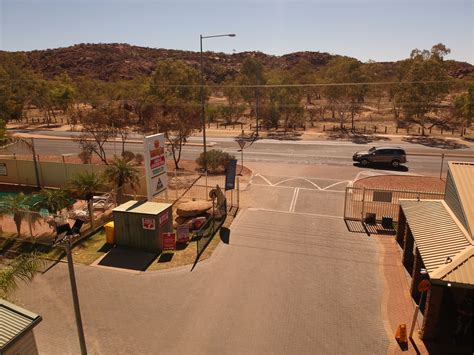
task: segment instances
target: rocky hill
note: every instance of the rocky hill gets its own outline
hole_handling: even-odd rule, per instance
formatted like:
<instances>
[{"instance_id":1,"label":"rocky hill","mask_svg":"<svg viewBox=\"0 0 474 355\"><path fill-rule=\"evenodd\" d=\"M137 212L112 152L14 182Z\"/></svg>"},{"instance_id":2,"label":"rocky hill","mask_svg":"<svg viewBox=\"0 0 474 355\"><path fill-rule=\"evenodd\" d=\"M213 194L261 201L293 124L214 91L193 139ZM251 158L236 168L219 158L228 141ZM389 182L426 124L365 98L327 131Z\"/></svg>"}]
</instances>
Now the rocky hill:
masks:
<instances>
[{"instance_id":1,"label":"rocky hill","mask_svg":"<svg viewBox=\"0 0 474 355\"><path fill-rule=\"evenodd\" d=\"M146 76L152 73L158 60L169 59L180 59L197 68L199 67L199 52L163 49L158 49L121 44L79 44L71 47L24 52L28 63L35 72L41 73L46 77L52 77L64 72L72 77L85 76L106 81L121 79L132 79L138 76ZM205 74L208 80L218 83L235 76L238 72L246 57L258 57L268 69L290 69L302 61L308 62L316 69L323 67L333 58L338 57L327 53L313 52L298 52L280 56L269 55L259 52L245 52L230 54L205 52ZM448 71L452 77L461 78L474 72L474 67L466 62L448 61ZM387 66L387 72L393 72L397 62L382 63Z\"/></svg>"}]
</instances>

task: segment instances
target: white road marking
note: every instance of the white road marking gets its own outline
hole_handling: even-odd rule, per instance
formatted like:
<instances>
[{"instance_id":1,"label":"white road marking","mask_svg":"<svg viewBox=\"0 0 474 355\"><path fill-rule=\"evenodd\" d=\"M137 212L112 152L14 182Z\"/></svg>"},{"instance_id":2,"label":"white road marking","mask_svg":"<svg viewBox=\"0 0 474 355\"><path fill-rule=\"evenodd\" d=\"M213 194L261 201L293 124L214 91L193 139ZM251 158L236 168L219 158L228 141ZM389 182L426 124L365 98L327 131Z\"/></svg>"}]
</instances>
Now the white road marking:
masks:
<instances>
[{"instance_id":1,"label":"white road marking","mask_svg":"<svg viewBox=\"0 0 474 355\"><path fill-rule=\"evenodd\" d=\"M334 215L329 215L312 213L300 212L293 212L277 210L262 208L249 208L246 210L251 211L257 211L272 212L288 214L304 215L309 216L321 217L330 218L343 219L343 217Z\"/></svg>"},{"instance_id":2,"label":"white road marking","mask_svg":"<svg viewBox=\"0 0 474 355\"><path fill-rule=\"evenodd\" d=\"M339 184L345 183L349 183L351 181L349 180L343 180L345 181L341 181L330 185L322 189L322 190L326 190L329 189L329 188Z\"/></svg>"},{"instance_id":3,"label":"white road marking","mask_svg":"<svg viewBox=\"0 0 474 355\"><path fill-rule=\"evenodd\" d=\"M305 178L304 178L294 177L296 178L291 178L283 180L275 184L274 185L274 186L278 186L278 185L288 181L297 180L303 180L308 182L314 186L319 190L321 190L321 188L316 184L309 180Z\"/></svg>"},{"instance_id":4,"label":"white road marking","mask_svg":"<svg viewBox=\"0 0 474 355\"><path fill-rule=\"evenodd\" d=\"M345 191L337 190L329 190L321 189L319 190L311 188L300 187L297 189L308 191L328 192L345 193ZM296 187L290 186L280 186L272 185L270 186L266 184L252 183L252 185L257 186L267 187L280 188L289 189L293 189Z\"/></svg>"},{"instance_id":5,"label":"white road marking","mask_svg":"<svg viewBox=\"0 0 474 355\"><path fill-rule=\"evenodd\" d=\"M257 173L255 176L255 177L259 177L261 178L266 182L267 182L268 185L273 186L273 184L266 178L264 176Z\"/></svg>"},{"instance_id":6,"label":"white road marking","mask_svg":"<svg viewBox=\"0 0 474 355\"><path fill-rule=\"evenodd\" d=\"M295 188L293 196L291 203L290 202L289 212L294 212L295 207L297 198L298 197L299 189L300 188Z\"/></svg>"}]
</instances>

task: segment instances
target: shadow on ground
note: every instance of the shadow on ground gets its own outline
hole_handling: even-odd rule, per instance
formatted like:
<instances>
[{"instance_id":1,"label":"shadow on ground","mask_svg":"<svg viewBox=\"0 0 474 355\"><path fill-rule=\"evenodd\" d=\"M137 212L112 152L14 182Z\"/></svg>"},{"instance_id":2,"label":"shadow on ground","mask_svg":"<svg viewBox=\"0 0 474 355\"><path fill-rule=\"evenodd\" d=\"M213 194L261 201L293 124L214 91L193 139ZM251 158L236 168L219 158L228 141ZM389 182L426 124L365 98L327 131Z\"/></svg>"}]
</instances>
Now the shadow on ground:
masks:
<instances>
[{"instance_id":1,"label":"shadow on ground","mask_svg":"<svg viewBox=\"0 0 474 355\"><path fill-rule=\"evenodd\" d=\"M268 140L269 139L282 140L291 140L295 141L297 140L301 140L302 133L300 132L269 132L267 135Z\"/></svg>"},{"instance_id":2,"label":"shadow on ground","mask_svg":"<svg viewBox=\"0 0 474 355\"><path fill-rule=\"evenodd\" d=\"M220 231L219 232L221 240L223 243L228 244L230 243L230 229L225 227L221 227Z\"/></svg>"},{"instance_id":3,"label":"shadow on ground","mask_svg":"<svg viewBox=\"0 0 474 355\"><path fill-rule=\"evenodd\" d=\"M390 141L390 138L386 137L368 134L355 133L348 131L332 131L327 133L328 137L335 140L350 140L356 144L365 144L370 143L376 141Z\"/></svg>"},{"instance_id":4,"label":"shadow on ground","mask_svg":"<svg viewBox=\"0 0 474 355\"><path fill-rule=\"evenodd\" d=\"M457 149L468 148L468 146L464 144L457 142L456 140L424 136L412 136L410 137L406 137L401 140L411 143L423 145L426 146L439 148L444 149L450 149L452 150Z\"/></svg>"},{"instance_id":5,"label":"shadow on ground","mask_svg":"<svg viewBox=\"0 0 474 355\"><path fill-rule=\"evenodd\" d=\"M350 220L345 220L346 226L349 232L356 233L362 233L370 236L372 234L392 236L396 234L396 230L392 228L384 228L381 223L370 224L364 223L360 221Z\"/></svg>"},{"instance_id":6,"label":"shadow on ground","mask_svg":"<svg viewBox=\"0 0 474 355\"><path fill-rule=\"evenodd\" d=\"M136 249L121 247L116 247L111 249L107 255L99 262L99 265L104 266L127 269L141 271L145 271L148 267L156 258L157 254Z\"/></svg>"},{"instance_id":7,"label":"shadow on ground","mask_svg":"<svg viewBox=\"0 0 474 355\"><path fill-rule=\"evenodd\" d=\"M371 164L367 167L362 166L360 163L354 163L353 166L361 168L369 168L377 170L387 170L401 172L405 172L409 171L409 168L405 166L401 165L395 168L393 167L389 164Z\"/></svg>"}]
</instances>

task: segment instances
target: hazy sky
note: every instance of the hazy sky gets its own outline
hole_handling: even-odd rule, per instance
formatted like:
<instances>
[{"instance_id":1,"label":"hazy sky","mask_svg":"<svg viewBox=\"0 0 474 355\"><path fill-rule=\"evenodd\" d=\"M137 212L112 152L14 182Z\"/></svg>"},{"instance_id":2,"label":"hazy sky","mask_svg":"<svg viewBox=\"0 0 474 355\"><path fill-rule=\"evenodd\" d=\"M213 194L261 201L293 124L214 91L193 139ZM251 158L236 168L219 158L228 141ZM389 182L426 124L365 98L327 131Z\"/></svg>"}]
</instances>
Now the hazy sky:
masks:
<instances>
[{"instance_id":1,"label":"hazy sky","mask_svg":"<svg viewBox=\"0 0 474 355\"><path fill-rule=\"evenodd\" d=\"M199 34L208 35L226 33L237 33L235 38L217 38L204 40L204 49L228 53L246 51L261 51L265 53L278 55L299 51L320 51L351 56L361 60L392 61L408 57L412 48L429 49L434 44L442 42L453 51L447 58L474 63L474 0L302 0L173 0L0 0L0 49L10 51L29 50L62 47L80 43L110 43L117 42L156 48L166 48L199 51Z\"/></svg>"}]
</instances>

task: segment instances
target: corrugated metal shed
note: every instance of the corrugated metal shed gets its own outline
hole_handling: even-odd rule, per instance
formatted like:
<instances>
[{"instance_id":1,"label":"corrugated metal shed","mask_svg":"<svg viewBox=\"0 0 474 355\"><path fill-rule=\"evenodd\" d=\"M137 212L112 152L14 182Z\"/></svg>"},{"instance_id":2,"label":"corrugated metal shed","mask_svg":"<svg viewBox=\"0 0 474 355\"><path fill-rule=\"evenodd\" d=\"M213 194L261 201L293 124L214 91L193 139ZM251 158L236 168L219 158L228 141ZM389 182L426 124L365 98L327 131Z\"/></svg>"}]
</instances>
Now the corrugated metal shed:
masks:
<instances>
[{"instance_id":1,"label":"corrugated metal shed","mask_svg":"<svg viewBox=\"0 0 474 355\"><path fill-rule=\"evenodd\" d=\"M447 205L445 201L441 200L420 201L414 200L401 200L400 203L413 236L425 266L431 278L431 274L437 269L445 265L448 258L453 258L464 250L472 245L471 240L464 228L456 219L454 215Z\"/></svg>"},{"instance_id":2,"label":"corrugated metal shed","mask_svg":"<svg viewBox=\"0 0 474 355\"><path fill-rule=\"evenodd\" d=\"M448 284L448 283L466 286L470 288L474 288L474 246L472 246L467 248L462 252L455 256L452 261L444 266L439 268L429 276L433 282Z\"/></svg>"},{"instance_id":3,"label":"corrugated metal shed","mask_svg":"<svg viewBox=\"0 0 474 355\"><path fill-rule=\"evenodd\" d=\"M23 335L42 320L41 316L35 314L13 304L2 299L0 299L0 354L4 351Z\"/></svg>"},{"instance_id":4,"label":"corrugated metal shed","mask_svg":"<svg viewBox=\"0 0 474 355\"><path fill-rule=\"evenodd\" d=\"M466 228L472 239L474 228L474 163L468 162L449 162L449 168L460 202L464 216L465 222L467 224Z\"/></svg>"}]
</instances>

